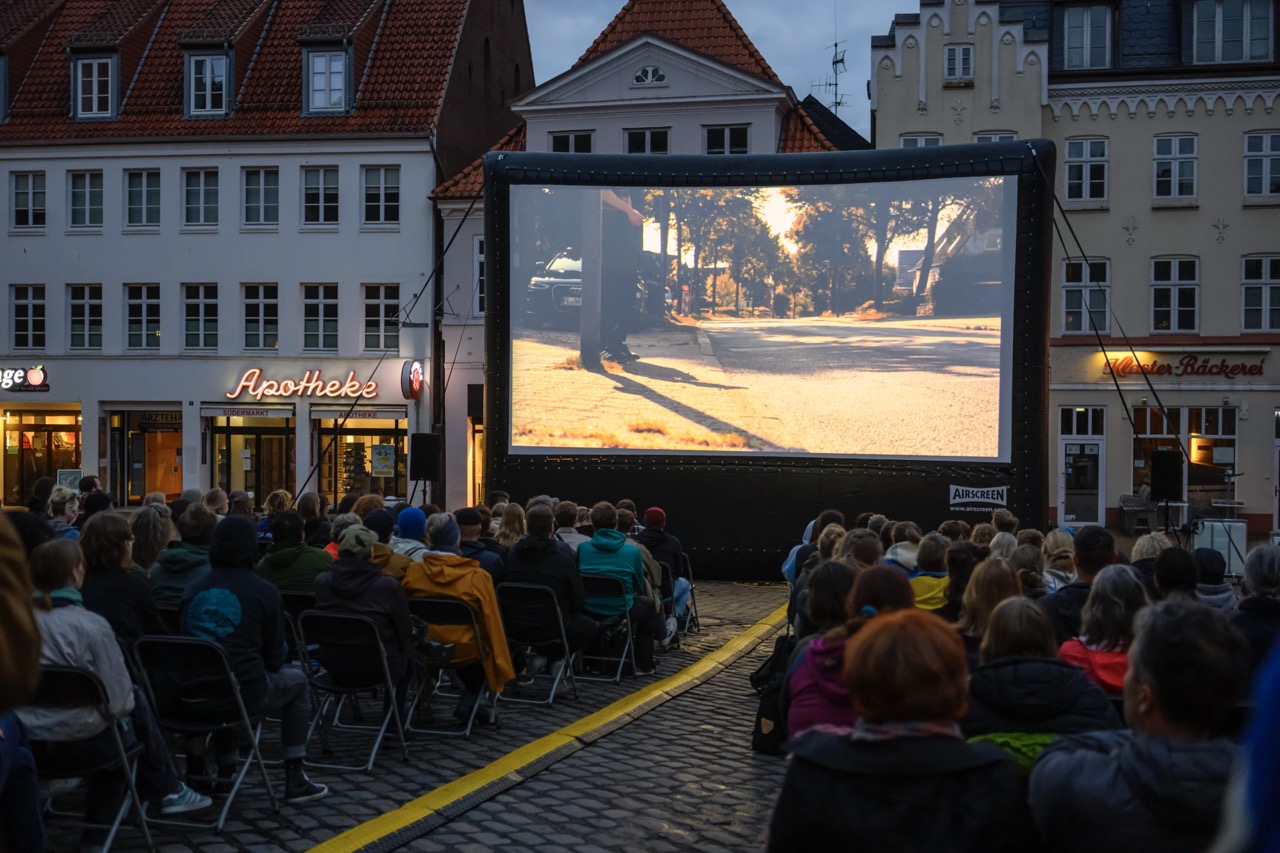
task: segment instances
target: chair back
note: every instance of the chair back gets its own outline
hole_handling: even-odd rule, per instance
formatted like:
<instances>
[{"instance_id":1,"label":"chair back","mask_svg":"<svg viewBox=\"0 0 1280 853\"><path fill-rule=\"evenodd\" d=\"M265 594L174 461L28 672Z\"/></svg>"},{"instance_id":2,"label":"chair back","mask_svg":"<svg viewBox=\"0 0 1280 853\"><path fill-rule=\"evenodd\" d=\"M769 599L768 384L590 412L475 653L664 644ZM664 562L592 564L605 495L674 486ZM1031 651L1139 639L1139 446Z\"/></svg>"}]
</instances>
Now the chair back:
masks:
<instances>
[{"instance_id":1,"label":"chair back","mask_svg":"<svg viewBox=\"0 0 1280 853\"><path fill-rule=\"evenodd\" d=\"M168 606L157 605L157 611L168 632L174 635L180 635L182 631L181 611L178 605L166 605Z\"/></svg>"},{"instance_id":2,"label":"chair back","mask_svg":"<svg viewBox=\"0 0 1280 853\"><path fill-rule=\"evenodd\" d=\"M311 610L306 610L298 615L298 630L305 648L317 646L316 656L327 669L334 669L328 662L346 662L349 669L351 661L362 661L364 675L375 682L381 683L385 672L386 649L376 624L370 617L358 614Z\"/></svg>"},{"instance_id":3,"label":"chair back","mask_svg":"<svg viewBox=\"0 0 1280 853\"><path fill-rule=\"evenodd\" d=\"M280 591L284 612L291 618L295 620L305 611L312 610L317 606L317 600L314 592Z\"/></svg>"},{"instance_id":4,"label":"chair back","mask_svg":"<svg viewBox=\"0 0 1280 853\"><path fill-rule=\"evenodd\" d=\"M563 617L554 589L544 585L510 582L499 584L496 591L506 636L509 644L536 644L554 640L561 640L563 636ZM513 626L527 625L538 624L546 626L545 636L527 636L528 631L513 630Z\"/></svg>"},{"instance_id":5,"label":"chair back","mask_svg":"<svg viewBox=\"0 0 1280 853\"><path fill-rule=\"evenodd\" d=\"M189 637L142 636L134 645L134 655L152 700L157 718L167 727L186 725L196 720L206 723L237 723L248 716L242 700L238 683L226 652L220 645L213 641Z\"/></svg>"},{"instance_id":6,"label":"chair back","mask_svg":"<svg viewBox=\"0 0 1280 853\"><path fill-rule=\"evenodd\" d=\"M460 657L450 662L458 665L486 657L487 641L478 616L470 604L461 599L447 596L434 596L432 597L409 597L408 604L410 614L417 617L427 623L428 629L444 627L461 627L470 628L475 640L477 650L475 657Z\"/></svg>"},{"instance_id":7,"label":"chair back","mask_svg":"<svg viewBox=\"0 0 1280 853\"><path fill-rule=\"evenodd\" d=\"M64 665L46 664L41 667L41 674L35 695L29 703L31 707L46 709L69 709L91 707L105 709L109 703L105 685L96 674L85 668Z\"/></svg>"},{"instance_id":8,"label":"chair back","mask_svg":"<svg viewBox=\"0 0 1280 853\"><path fill-rule=\"evenodd\" d=\"M582 577L583 587L585 596L588 600L588 609L595 612L591 607L606 603L615 604L621 615L614 617L619 619L624 618L628 611L626 583L620 578L606 575L598 575L583 573Z\"/></svg>"}]
</instances>

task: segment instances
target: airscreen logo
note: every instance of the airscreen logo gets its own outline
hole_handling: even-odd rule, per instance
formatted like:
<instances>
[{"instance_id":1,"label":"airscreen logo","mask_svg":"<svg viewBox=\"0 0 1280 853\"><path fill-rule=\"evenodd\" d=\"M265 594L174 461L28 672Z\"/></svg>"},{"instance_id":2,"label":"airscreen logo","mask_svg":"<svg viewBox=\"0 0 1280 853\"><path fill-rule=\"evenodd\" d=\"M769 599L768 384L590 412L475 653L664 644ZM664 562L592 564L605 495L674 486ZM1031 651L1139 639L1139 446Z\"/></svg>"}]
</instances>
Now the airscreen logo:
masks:
<instances>
[{"instance_id":1,"label":"airscreen logo","mask_svg":"<svg viewBox=\"0 0 1280 853\"><path fill-rule=\"evenodd\" d=\"M953 485L949 486L950 501L950 510L982 510L1007 506L1007 495L1008 487L1003 486L980 488Z\"/></svg>"}]
</instances>

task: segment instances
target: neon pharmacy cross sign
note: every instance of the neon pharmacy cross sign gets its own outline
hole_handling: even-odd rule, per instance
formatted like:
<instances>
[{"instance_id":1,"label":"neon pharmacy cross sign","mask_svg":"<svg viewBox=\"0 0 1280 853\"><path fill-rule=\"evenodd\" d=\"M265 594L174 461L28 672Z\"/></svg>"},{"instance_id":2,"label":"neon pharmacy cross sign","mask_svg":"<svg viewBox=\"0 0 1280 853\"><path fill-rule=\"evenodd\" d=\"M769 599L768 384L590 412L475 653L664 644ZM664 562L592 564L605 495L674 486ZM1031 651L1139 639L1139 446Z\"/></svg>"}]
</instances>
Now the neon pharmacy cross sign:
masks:
<instances>
[{"instance_id":1,"label":"neon pharmacy cross sign","mask_svg":"<svg viewBox=\"0 0 1280 853\"><path fill-rule=\"evenodd\" d=\"M234 391L225 394L226 398L234 400L245 392L260 402L264 397L330 398L367 399L376 398L378 391L378 383L372 380L362 383L356 376L355 371L350 371L344 380L325 380L321 370L307 370L300 379L263 380L261 368L251 368L244 373Z\"/></svg>"}]
</instances>

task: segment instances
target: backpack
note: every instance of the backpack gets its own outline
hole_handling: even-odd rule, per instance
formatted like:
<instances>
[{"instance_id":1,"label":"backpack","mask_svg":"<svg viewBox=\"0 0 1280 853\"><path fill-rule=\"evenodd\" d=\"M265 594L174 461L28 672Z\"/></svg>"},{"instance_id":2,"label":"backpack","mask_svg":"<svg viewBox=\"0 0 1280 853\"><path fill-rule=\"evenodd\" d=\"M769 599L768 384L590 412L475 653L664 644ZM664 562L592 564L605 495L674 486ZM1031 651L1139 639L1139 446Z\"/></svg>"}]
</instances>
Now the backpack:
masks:
<instances>
[{"instance_id":1,"label":"backpack","mask_svg":"<svg viewBox=\"0 0 1280 853\"><path fill-rule=\"evenodd\" d=\"M769 657L750 677L750 682L760 697L753 728L752 739L752 751L767 755L779 755L787 739L785 693L788 663L796 643L795 637L788 631L775 641L774 650Z\"/></svg>"}]
</instances>

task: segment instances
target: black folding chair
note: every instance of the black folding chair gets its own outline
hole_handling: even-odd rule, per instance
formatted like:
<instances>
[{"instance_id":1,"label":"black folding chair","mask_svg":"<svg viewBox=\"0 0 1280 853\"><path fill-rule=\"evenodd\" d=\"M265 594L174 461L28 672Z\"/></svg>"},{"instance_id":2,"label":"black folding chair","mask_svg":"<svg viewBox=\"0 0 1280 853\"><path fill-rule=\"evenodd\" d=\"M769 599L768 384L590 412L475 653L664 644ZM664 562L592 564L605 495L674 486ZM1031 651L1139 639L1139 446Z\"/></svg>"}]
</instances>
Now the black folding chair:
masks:
<instances>
[{"instance_id":1,"label":"black folding chair","mask_svg":"<svg viewBox=\"0 0 1280 853\"><path fill-rule=\"evenodd\" d=\"M119 772L127 784L128 796L123 799L110 825L89 824L71 813L54 810L52 796L46 804L45 814L66 819L83 827L107 828L107 835L103 844L104 853L110 849L121 825L132 804L148 850L155 850L142 801L135 785L136 759L146 746L136 741L126 748L120 730L120 719L111 712L108 694L102 680L90 670L72 666L46 664L42 668L41 679L29 707L52 710L91 709L101 716L112 736L113 755L104 757L83 751L84 741L43 741L32 738L31 745L39 775L47 779L75 779L102 772Z\"/></svg>"},{"instance_id":2,"label":"black folding chair","mask_svg":"<svg viewBox=\"0 0 1280 853\"><path fill-rule=\"evenodd\" d=\"M408 599L410 613L433 627L449 626L470 628L476 647L475 655L467 657L457 657L451 653L438 657L430 651L425 662L426 670L407 715L409 720L407 728L412 732L445 736L462 736L469 739L480 709L486 697L490 699L490 722L498 723L496 696L487 686L481 689L467 715L463 727L423 726L415 725L413 721L419 705L425 697L429 713L431 695L446 696L437 689L440 672L484 661L488 643L479 619L472 606L462 599L444 596L429 597L412 597ZM455 650L454 644L437 644L433 648ZM428 648L432 649L434 644L428 643Z\"/></svg>"},{"instance_id":3,"label":"black folding chair","mask_svg":"<svg viewBox=\"0 0 1280 853\"><path fill-rule=\"evenodd\" d=\"M512 702L553 705L562 681L569 683L574 700L579 697L573 669L573 658L577 655L570 648L562 614L554 590L542 585L508 582L498 586L496 590L507 640L509 647L529 647L536 650L540 647L558 646L563 652L558 672L554 675L548 696L544 699L529 699L503 695L501 699ZM548 629L545 635L525 635L513 630L513 624L530 622L539 619L545 620ZM550 617L554 613L555 628L552 634Z\"/></svg>"},{"instance_id":4,"label":"black folding chair","mask_svg":"<svg viewBox=\"0 0 1280 853\"><path fill-rule=\"evenodd\" d=\"M309 610L298 615L298 631L304 648L316 647L315 654L323 668L326 658L362 661L361 676L345 672L342 679L325 669L314 671L309 667L304 668L314 693L324 696L315 709L308 733L308 741L318 725L323 729L325 712L333 705L332 728L376 732L368 757L361 766L307 761L311 765L338 770L366 772L371 770L388 727L394 722L404 759L409 760L404 725L397 702L395 681L390 671L386 649L376 625L369 617L356 614ZM380 726L341 723L340 718L343 705L351 696L379 689L386 690L387 707ZM325 742L325 752L331 751Z\"/></svg>"},{"instance_id":5,"label":"black folding chair","mask_svg":"<svg viewBox=\"0 0 1280 853\"><path fill-rule=\"evenodd\" d=\"M182 632L182 627L180 607L175 604L165 606L157 605L157 611L169 634L180 635Z\"/></svg>"},{"instance_id":6,"label":"black folding chair","mask_svg":"<svg viewBox=\"0 0 1280 853\"><path fill-rule=\"evenodd\" d=\"M584 674L579 676L582 680L609 681L620 683L626 666L630 662L633 673L635 669L634 640L627 601L627 589L624 581L616 577L583 573L582 578L585 595L589 601L594 598L598 603L602 598L609 605L620 610L622 615L610 618L595 617L600 622L601 630L597 643L603 647L598 653L579 652L579 658L585 662L608 663L611 669L616 662L616 670L613 676L603 677ZM623 645L617 657L607 653L610 640L619 636L623 637Z\"/></svg>"},{"instance_id":7,"label":"black folding chair","mask_svg":"<svg viewBox=\"0 0 1280 853\"><path fill-rule=\"evenodd\" d=\"M216 642L188 637L143 636L135 643L134 652L147 691L151 697L158 724L165 730L187 736L197 736L225 730L233 731L250 744L250 754L240 761L230 789L216 820L211 823L154 819L156 823L221 831L234 800L251 766L257 764L273 813L280 810L260 750L263 714L251 715L243 700L238 683L225 650Z\"/></svg>"},{"instance_id":8,"label":"black folding chair","mask_svg":"<svg viewBox=\"0 0 1280 853\"><path fill-rule=\"evenodd\" d=\"M679 633L686 635L690 633L700 633L701 629L698 614L696 598L696 583L692 572L690 559L688 553L681 552L681 576L687 579L690 584L689 600L687 608L679 629Z\"/></svg>"}]
</instances>

